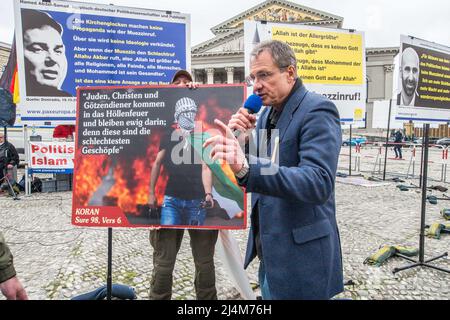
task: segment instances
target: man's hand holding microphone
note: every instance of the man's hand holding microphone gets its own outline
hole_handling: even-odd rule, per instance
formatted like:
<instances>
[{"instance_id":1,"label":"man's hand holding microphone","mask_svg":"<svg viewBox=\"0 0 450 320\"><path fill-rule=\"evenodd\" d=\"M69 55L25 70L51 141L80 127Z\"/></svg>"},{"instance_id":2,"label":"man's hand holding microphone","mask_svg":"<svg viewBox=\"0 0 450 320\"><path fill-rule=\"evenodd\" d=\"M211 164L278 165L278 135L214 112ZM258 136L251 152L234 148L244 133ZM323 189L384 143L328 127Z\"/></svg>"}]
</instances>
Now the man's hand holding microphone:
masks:
<instances>
[{"instance_id":1,"label":"man's hand holding microphone","mask_svg":"<svg viewBox=\"0 0 450 320\"><path fill-rule=\"evenodd\" d=\"M244 142L248 142L249 137L252 131L256 125L256 114L250 113L248 109L241 107L237 113L233 114L227 126L232 130L234 134L238 139L240 143Z\"/></svg>"},{"instance_id":2,"label":"man's hand holding microphone","mask_svg":"<svg viewBox=\"0 0 450 320\"><path fill-rule=\"evenodd\" d=\"M256 95L251 95L244 104L244 107L240 108L237 113L232 116L227 126L222 121L215 119L215 123L219 128L221 135L217 135L206 140L203 146L205 148L211 145L211 158L213 161L220 160L227 162L235 175L240 172L246 162L245 154L241 147L244 143L248 141L251 131L256 127L256 113L258 113L262 105L262 101L260 97Z\"/></svg>"}]
</instances>

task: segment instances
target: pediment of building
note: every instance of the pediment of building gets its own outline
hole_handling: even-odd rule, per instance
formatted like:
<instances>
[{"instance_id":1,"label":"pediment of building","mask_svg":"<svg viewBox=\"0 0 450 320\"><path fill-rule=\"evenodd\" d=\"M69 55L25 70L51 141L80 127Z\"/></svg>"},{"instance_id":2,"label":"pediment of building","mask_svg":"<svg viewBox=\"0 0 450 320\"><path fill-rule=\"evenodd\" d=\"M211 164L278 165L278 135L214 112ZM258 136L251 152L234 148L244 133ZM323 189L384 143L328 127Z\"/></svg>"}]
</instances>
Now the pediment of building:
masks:
<instances>
[{"instance_id":1,"label":"pediment of building","mask_svg":"<svg viewBox=\"0 0 450 320\"><path fill-rule=\"evenodd\" d=\"M207 54L205 55L214 54L222 54L240 52L244 52L244 33L242 28L237 30L231 30L225 33L219 35L215 37L192 48L192 54Z\"/></svg>"},{"instance_id":2,"label":"pediment of building","mask_svg":"<svg viewBox=\"0 0 450 320\"><path fill-rule=\"evenodd\" d=\"M274 22L297 23L305 23L305 22L321 24L337 24L342 25L343 18L335 15L297 4L289 1L277 0L267 0L258 5L251 8L212 28L211 30L215 35L226 32L230 29L242 28L245 20L252 20Z\"/></svg>"},{"instance_id":3,"label":"pediment of building","mask_svg":"<svg viewBox=\"0 0 450 320\"><path fill-rule=\"evenodd\" d=\"M342 27L343 18L341 17L303 6L292 2L280 0L268 0L210 29L215 35L215 37L192 48L192 55L198 55L225 54L243 52L244 48L243 33L243 27L244 21L249 20L289 23L301 23L309 25L334 26Z\"/></svg>"}]
</instances>

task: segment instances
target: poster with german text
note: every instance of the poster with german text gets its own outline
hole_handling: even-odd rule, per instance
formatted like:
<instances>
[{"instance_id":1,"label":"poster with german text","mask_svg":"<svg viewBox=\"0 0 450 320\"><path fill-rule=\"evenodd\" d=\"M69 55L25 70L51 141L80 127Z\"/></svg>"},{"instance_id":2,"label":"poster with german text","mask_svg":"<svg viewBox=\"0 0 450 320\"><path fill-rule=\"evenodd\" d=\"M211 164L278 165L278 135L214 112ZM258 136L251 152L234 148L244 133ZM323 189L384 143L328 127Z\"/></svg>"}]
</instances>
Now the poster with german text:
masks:
<instances>
[{"instance_id":1,"label":"poster with german text","mask_svg":"<svg viewBox=\"0 0 450 320\"><path fill-rule=\"evenodd\" d=\"M352 124L356 127L365 127L366 114L366 67L364 34L363 32L340 29L324 28L302 25L279 23L263 23L256 21L245 21L244 26L246 71L248 75L250 62L250 54L254 46L265 40L278 40L289 44L295 53L297 60L297 73L308 90L323 95L332 101L338 108L342 123Z\"/></svg>"},{"instance_id":2,"label":"poster with german text","mask_svg":"<svg viewBox=\"0 0 450 320\"><path fill-rule=\"evenodd\" d=\"M212 161L209 148L203 148L203 144L208 138L221 133L213 122L215 118L227 123L245 99L245 87L241 85L209 85L194 89L172 86L117 87L79 88L78 93L78 107L74 177L72 223L78 226L107 227L133 227L160 226L166 228L235 229L245 228L246 222L244 192L239 186L228 164Z\"/></svg>"},{"instance_id":3,"label":"poster with german text","mask_svg":"<svg viewBox=\"0 0 450 320\"><path fill-rule=\"evenodd\" d=\"M168 84L178 69L190 69L190 15L172 12L68 1L15 1L15 36L17 47L17 53L20 102L19 106L22 124L54 126L61 124L74 124L76 113L76 88L86 86L108 86L155 85Z\"/></svg>"},{"instance_id":4,"label":"poster with german text","mask_svg":"<svg viewBox=\"0 0 450 320\"><path fill-rule=\"evenodd\" d=\"M396 120L405 121L411 120L417 123L446 123L450 121L450 47L445 46L424 40L408 36L401 36L400 53L396 60L396 65L394 75L394 88L393 97L398 107L395 114Z\"/></svg>"}]
</instances>

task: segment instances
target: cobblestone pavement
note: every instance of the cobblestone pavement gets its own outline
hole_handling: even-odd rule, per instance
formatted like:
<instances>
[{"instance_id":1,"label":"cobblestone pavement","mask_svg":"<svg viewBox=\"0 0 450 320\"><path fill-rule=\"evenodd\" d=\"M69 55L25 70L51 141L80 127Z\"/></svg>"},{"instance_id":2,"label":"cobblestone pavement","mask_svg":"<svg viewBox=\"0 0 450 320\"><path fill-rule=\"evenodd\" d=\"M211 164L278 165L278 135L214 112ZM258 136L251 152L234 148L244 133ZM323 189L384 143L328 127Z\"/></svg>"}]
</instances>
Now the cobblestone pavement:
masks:
<instances>
[{"instance_id":1,"label":"cobblestone pavement","mask_svg":"<svg viewBox=\"0 0 450 320\"><path fill-rule=\"evenodd\" d=\"M393 257L380 267L364 265L362 261L384 244L418 246L419 238L421 193L416 189L404 192L396 188L396 183L392 181L385 186L366 187L336 182L337 216L341 234L345 279L354 281L354 286L346 286L346 290L340 297L355 299L450 299L450 274L427 268L416 268L393 274L393 268L405 265L408 261ZM69 299L73 296L93 290L106 283L107 252L107 229L75 227L71 225L71 192L34 194L28 198L22 195L20 201L13 201L10 197L0 196L0 226L15 256L15 265L19 275L26 288L31 299ZM139 299L148 299L152 262L147 229L113 229L113 282L129 285L135 288ZM186 232L175 268L173 299L195 299L192 276L194 267ZM216 257L217 286L219 299L241 299L225 271L220 259ZM441 240L426 238L425 257L432 257L450 250L450 235L442 235ZM429 185L440 185L450 188L450 184L437 181L441 178L440 151L432 150L429 164L430 178ZM404 149L404 160L388 160L387 172L398 173L394 175L388 173L387 178L402 177L407 171L411 152ZM363 148L361 154L361 169L365 175L370 175L378 152L378 148ZM426 224L443 220L439 213L442 208L450 208L450 201L438 201L437 205L427 204ZM248 230L232 231L244 255ZM338 172L348 173L348 148L343 148ZM254 260L247 271L251 284L256 287L258 263ZM450 260L446 257L432 263L450 270ZM416 177L402 184L419 184ZM417 158L415 173L419 171L420 152ZM388 157L393 157L393 151L389 150ZM443 193L432 191L437 197Z\"/></svg>"}]
</instances>

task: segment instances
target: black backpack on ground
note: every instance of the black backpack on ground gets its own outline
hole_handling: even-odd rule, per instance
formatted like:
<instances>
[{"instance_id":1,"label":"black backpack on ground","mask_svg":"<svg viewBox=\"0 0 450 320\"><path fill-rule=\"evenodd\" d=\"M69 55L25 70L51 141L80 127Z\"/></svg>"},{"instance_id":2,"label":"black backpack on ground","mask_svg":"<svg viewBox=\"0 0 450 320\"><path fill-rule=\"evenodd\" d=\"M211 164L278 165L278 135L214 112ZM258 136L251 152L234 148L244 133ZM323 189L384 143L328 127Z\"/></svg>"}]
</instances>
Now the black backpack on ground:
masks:
<instances>
[{"instance_id":1,"label":"black backpack on ground","mask_svg":"<svg viewBox=\"0 0 450 320\"><path fill-rule=\"evenodd\" d=\"M42 190L42 180L37 177L33 177L33 181L31 183L31 192L41 192Z\"/></svg>"},{"instance_id":2,"label":"black backpack on ground","mask_svg":"<svg viewBox=\"0 0 450 320\"><path fill-rule=\"evenodd\" d=\"M36 177L34 177L32 182L31 183L31 192L33 193L42 191L42 182L40 178ZM20 181L16 184L18 187L20 191L25 191L25 175L23 175Z\"/></svg>"}]
</instances>

